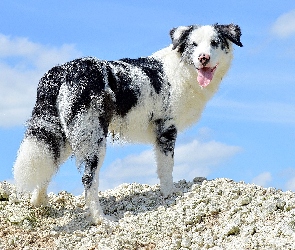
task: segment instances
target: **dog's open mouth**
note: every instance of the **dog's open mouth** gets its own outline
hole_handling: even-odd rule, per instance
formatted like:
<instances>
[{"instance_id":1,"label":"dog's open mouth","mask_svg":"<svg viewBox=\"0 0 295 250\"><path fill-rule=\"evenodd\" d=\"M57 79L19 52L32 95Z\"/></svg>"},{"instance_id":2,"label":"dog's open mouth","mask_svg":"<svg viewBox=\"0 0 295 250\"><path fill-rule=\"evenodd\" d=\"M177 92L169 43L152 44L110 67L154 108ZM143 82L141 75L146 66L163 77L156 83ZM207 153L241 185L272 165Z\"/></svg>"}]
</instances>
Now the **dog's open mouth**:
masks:
<instances>
[{"instance_id":1,"label":"dog's open mouth","mask_svg":"<svg viewBox=\"0 0 295 250\"><path fill-rule=\"evenodd\" d=\"M216 64L213 68L209 67L206 67L198 68L198 73L197 80L199 84L201 87L205 87L210 84L210 83L213 78L215 71L217 68L218 64Z\"/></svg>"}]
</instances>

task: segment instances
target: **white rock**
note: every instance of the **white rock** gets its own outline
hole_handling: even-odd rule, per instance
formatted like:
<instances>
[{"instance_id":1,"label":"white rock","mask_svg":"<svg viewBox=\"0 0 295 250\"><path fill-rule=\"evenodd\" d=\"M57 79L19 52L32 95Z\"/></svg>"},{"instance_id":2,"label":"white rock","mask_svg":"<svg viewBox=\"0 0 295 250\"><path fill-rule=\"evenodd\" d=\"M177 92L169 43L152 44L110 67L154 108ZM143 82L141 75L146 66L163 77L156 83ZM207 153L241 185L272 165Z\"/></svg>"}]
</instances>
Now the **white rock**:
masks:
<instances>
[{"instance_id":1,"label":"white rock","mask_svg":"<svg viewBox=\"0 0 295 250\"><path fill-rule=\"evenodd\" d=\"M181 246L187 248L191 246L191 239L190 238L186 236L187 237L182 238L181 242Z\"/></svg>"}]
</instances>

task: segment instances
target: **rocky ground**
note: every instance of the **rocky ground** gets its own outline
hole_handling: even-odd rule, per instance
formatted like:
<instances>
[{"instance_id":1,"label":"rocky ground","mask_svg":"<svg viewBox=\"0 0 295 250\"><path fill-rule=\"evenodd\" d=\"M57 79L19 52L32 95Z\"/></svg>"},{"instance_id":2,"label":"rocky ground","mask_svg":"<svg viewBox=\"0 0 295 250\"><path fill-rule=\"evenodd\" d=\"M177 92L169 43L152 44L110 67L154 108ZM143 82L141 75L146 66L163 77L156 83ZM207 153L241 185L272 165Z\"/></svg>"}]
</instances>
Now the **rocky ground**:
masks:
<instances>
[{"instance_id":1,"label":"rocky ground","mask_svg":"<svg viewBox=\"0 0 295 250\"><path fill-rule=\"evenodd\" d=\"M15 192L15 187L5 182L0 183L0 249L129 249L254 249L295 249L295 193L289 191L285 192L271 188L264 188L252 184L238 183L228 179L219 179L208 181L203 178L195 178L192 182L180 181L174 184L180 191L164 200L161 196L158 185L124 184L114 189L99 193L100 200L105 213L116 218L119 222L111 222L105 221L99 225L91 225L88 219L88 213L83 196L75 196L66 192L62 192L57 195L50 193L48 206L37 208L32 207L29 203L29 193L17 199Z\"/></svg>"}]
</instances>

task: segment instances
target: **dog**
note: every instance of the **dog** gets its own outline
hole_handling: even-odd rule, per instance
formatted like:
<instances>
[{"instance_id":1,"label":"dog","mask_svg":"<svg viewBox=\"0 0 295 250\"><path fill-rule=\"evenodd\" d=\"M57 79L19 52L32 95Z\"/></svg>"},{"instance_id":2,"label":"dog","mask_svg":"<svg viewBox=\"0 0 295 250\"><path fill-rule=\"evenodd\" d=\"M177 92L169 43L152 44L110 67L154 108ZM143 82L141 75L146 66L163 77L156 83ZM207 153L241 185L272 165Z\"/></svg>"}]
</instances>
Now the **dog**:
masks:
<instances>
[{"instance_id":1,"label":"dog","mask_svg":"<svg viewBox=\"0 0 295 250\"><path fill-rule=\"evenodd\" d=\"M98 224L105 218L98 199L98 183L99 171L105 156L107 137L111 136L121 138L122 140L149 143L153 144L157 163L157 172L160 183L160 190L164 197L169 196L174 191L172 174L174 162L174 150L177 134L198 120L207 102L218 89L221 80L229 69L233 56L233 44L242 47L240 26L233 24L225 25L216 24L203 26L199 25L182 26L172 29L170 33L172 44L150 56L133 59L127 58L115 61L109 61L101 60L91 57L80 58L52 68L41 78L38 85L36 102L30 119L13 168L15 181L19 190L26 190L33 191L30 204L38 206L47 202L47 187L53 175L58 171L59 167L70 155L74 155L79 166L84 166L82 181L85 189L85 198L93 223Z\"/></svg>"}]
</instances>

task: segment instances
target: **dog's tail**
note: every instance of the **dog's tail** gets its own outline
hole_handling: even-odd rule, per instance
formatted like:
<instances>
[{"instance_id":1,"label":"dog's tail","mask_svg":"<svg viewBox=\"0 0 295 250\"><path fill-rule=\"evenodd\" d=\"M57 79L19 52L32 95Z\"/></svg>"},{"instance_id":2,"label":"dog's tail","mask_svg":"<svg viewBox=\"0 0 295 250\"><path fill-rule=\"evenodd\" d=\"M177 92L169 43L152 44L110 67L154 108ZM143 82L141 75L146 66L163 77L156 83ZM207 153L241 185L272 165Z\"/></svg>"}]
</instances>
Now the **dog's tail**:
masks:
<instances>
[{"instance_id":1,"label":"dog's tail","mask_svg":"<svg viewBox=\"0 0 295 250\"><path fill-rule=\"evenodd\" d=\"M56 66L46 73L40 80L37 91L37 98L35 106L32 112L32 116L27 123L27 128L24 139L19 149L17 158L15 162L13 170L16 183L19 190L30 190L47 186L51 178L56 172L61 162L68 158L66 138L61 125L59 115L57 104L57 100L60 87L63 81L64 70L62 66Z\"/></svg>"}]
</instances>

